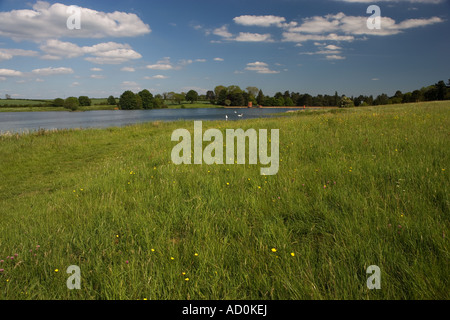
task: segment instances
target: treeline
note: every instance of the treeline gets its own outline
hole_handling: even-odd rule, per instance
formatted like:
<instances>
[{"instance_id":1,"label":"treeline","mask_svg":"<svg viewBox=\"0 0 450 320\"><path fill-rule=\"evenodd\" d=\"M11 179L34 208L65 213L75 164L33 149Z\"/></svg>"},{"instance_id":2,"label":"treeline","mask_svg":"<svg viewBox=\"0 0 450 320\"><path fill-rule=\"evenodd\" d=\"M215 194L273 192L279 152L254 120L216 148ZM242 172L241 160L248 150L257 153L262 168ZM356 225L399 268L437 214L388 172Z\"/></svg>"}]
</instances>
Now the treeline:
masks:
<instances>
[{"instance_id":1,"label":"treeline","mask_svg":"<svg viewBox=\"0 0 450 320\"><path fill-rule=\"evenodd\" d=\"M127 90L118 99L111 95L106 100L96 104L116 106L121 110L142 109L151 109L168 108L167 102L180 105L185 101L192 103L197 101L208 102L214 105L227 106L248 106L250 102L255 106L283 106L287 107L300 106L324 106L352 107L395 104L417 102L423 101L450 100L450 78L447 83L441 80L433 85L409 92L403 93L399 90L391 97L384 93L376 97L363 95L349 97L335 93L334 95L320 94L313 96L307 93L285 91L284 93L278 92L273 96L265 95L262 90L255 87L248 87L243 91L239 86L233 85L227 87L220 85L209 91L204 95L199 95L195 90L191 90L186 93L165 92L161 94L153 95L149 90L145 89L137 93ZM69 97L65 99L58 98L52 101L46 101L41 104L14 104L0 105L0 107L61 107L75 111L81 106L92 106L92 100L86 96L79 97Z\"/></svg>"},{"instance_id":2,"label":"treeline","mask_svg":"<svg viewBox=\"0 0 450 320\"><path fill-rule=\"evenodd\" d=\"M409 103L425 101L450 100L450 78L446 84L442 80L433 85L409 92L403 93L399 90L391 97L384 93L379 95L374 99L373 96L363 96L361 95L352 99L354 106L382 105L391 104Z\"/></svg>"},{"instance_id":3,"label":"treeline","mask_svg":"<svg viewBox=\"0 0 450 320\"><path fill-rule=\"evenodd\" d=\"M430 86L411 92L404 93L397 91L394 96L390 97L386 93L381 94L374 98L372 95L368 96L361 95L357 97L348 97L344 95L339 95L336 91L334 95L320 94L313 96L307 93L302 94L298 92L285 91L284 93L278 92L273 96L265 95L262 90L256 87L248 87L244 90L237 86L233 85L226 87L222 85L216 86L214 90L210 90L204 95L199 95L195 90L191 90L186 93L165 92L162 94L156 94L155 96L146 89L136 93L129 90L125 91L117 101L112 95L107 100L108 105L117 105L121 110L167 108L167 102L169 101L174 104L181 104L185 101L192 103L199 101L208 102L214 105L227 106L248 106L250 102L255 106L283 106L287 107L300 106L335 106L342 107L365 106L393 104L413 102L441 100L450 100L450 78L447 85L442 81Z\"/></svg>"}]
</instances>

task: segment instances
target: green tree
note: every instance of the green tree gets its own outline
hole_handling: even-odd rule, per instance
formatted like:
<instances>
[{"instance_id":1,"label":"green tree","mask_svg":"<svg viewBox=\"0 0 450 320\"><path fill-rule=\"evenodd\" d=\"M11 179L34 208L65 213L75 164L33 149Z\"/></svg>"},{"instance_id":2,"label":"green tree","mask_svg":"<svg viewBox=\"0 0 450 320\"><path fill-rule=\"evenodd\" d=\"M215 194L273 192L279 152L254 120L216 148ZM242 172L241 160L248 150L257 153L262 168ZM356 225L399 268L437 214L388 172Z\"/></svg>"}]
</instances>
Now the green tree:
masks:
<instances>
[{"instance_id":1,"label":"green tree","mask_svg":"<svg viewBox=\"0 0 450 320\"><path fill-rule=\"evenodd\" d=\"M374 100L373 104L376 105L384 105L388 104L388 102L389 98L388 98L387 94L383 93L381 95L377 96L378 97Z\"/></svg>"},{"instance_id":2,"label":"green tree","mask_svg":"<svg viewBox=\"0 0 450 320\"><path fill-rule=\"evenodd\" d=\"M64 99L58 98L56 98L53 102L53 106L58 107L63 107L64 105L64 101L65 103Z\"/></svg>"},{"instance_id":3,"label":"green tree","mask_svg":"<svg viewBox=\"0 0 450 320\"><path fill-rule=\"evenodd\" d=\"M401 103L407 103L414 102L413 98L412 97L412 93L410 92L406 92L408 93L403 94Z\"/></svg>"},{"instance_id":4,"label":"green tree","mask_svg":"<svg viewBox=\"0 0 450 320\"><path fill-rule=\"evenodd\" d=\"M85 96L80 96L78 99L80 107L81 106L91 106L91 99L90 101L89 97Z\"/></svg>"},{"instance_id":5,"label":"green tree","mask_svg":"<svg viewBox=\"0 0 450 320\"><path fill-rule=\"evenodd\" d=\"M139 97L140 96L142 103L142 107L145 109L149 109L153 108L153 95L146 89L143 90L138 93Z\"/></svg>"},{"instance_id":6,"label":"green tree","mask_svg":"<svg viewBox=\"0 0 450 320\"><path fill-rule=\"evenodd\" d=\"M153 100L153 108L156 109L162 108L163 104L164 104L162 98L154 96L156 97Z\"/></svg>"},{"instance_id":7,"label":"green tree","mask_svg":"<svg viewBox=\"0 0 450 320\"><path fill-rule=\"evenodd\" d=\"M215 91L210 90L208 91L207 91L206 95L206 99L210 101L211 103L215 103L216 96L214 92Z\"/></svg>"},{"instance_id":8,"label":"green tree","mask_svg":"<svg viewBox=\"0 0 450 320\"><path fill-rule=\"evenodd\" d=\"M287 107L293 106L295 105L293 101L290 97L286 97L284 100L285 102L285 106L289 106Z\"/></svg>"},{"instance_id":9,"label":"green tree","mask_svg":"<svg viewBox=\"0 0 450 320\"><path fill-rule=\"evenodd\" d=\"M224 89L226 89L226 87L222 85L218 85L220 86L216 86L214 89L214 91L216 99L218 99L220 92ZM219 102L216 103L220 104Z\"/></svg>"},{"instance_id":10,"label":"green tree","mask_svg":"<svg viewBox=\"0 0 450 320\"><path fill-rule=\"evenodd\" d=\"M262 105L264 103L265 97L261 89L260 89L256 98L257 103L258 105Z\"/></svg>"},{"instance_id":11,"label":"green tree","mask_svg":"<svg viewBox=\"0 0 450 320\"><path fill-rule=\"evenodd\" d=\"M354 103L353 100L345 96L343 96L340 101L339 103L339 107L343 108L348 107L354 107Z\"/></svg>"},{"instance_id":12,"label":"green tree","mask_svg":"<svg viewBox=\"0 0 450 320\"><path fill-rule=\"evenodd\" d=\"M107 102L108 105L116 105L117 103L115 98L111 95L111 96L108 97Z\"/></svg>"},{"instance_id":13,"label":"green tree","mask_svg":"<svg viewBox=\"0 0 450 320\"><path fill-rule=\"evenodd\" d=\"M137 109L138 105L136 96L132 91L128 90L121 95L119 101L119 105L120 109L124 110L128 110Z\"/></svg>"},{"instance_id":14,"label":"green tree","mask_svg":"<svg viewBox=\"0 0 450 320\"><path fill-rule=\"evenodd\" d=\"M175 93L173 97L173 99L177 104L181 104L183 100L184 101L185 99L185 95L181 93L182 94Z\"/></svg>"},{"instance_id":15,"label":"green tree","mask_svg":"<svg viewBox=\"0 0 450 320\"><path fill-rule=\"evenodd\" d=\"M136 96L136 109L143 109L143 102L141 96L138 94L134 95Z\"/></svg>"},{"instance_id":16,"label":"green tree","mask_svg":"<svg viewBox=\"0 0 450 320\"><path fill-rule=\"evenodd\" d=\"M223 88L219 93L217 97L217 104L220 105L225 105L225 100L227 100L227 92L226 88Z\"/></svg>"},{"instance_id":17,"label":"green tree","mask_svg":"<svg viewBox=\"0 0 450 320\"><path fill-rule=\"evenodd\" d=\"M77 110L79 106L79 102L78 98L74 97L69 97L65 99L64 104L64 108L68 109L72 111L76 111Z\"/></svg>"},{"instance_id":18,"label":"green tree","mask_svg":"<svg viewBox=\"0 0 450 320\"><path fill-rule=\"evenodd\" d=\"M186 100L191 102L192 105L195 101L199 100L198 99L198 93L194 90L190 90L186 95Z\"/></svg>"},{"instance_id":19,"label":"green tree","mask_svg":"<svg viewBox=\"0 0 450 320\"><path fill-rule=\"evenodd\" d=\"M259 91L260 90L256 87L254 87L250 86L246 88L247 91L249 95L254 96L252 97L256 97Z\"/></svg>"},{"instance_id":20,"label":"green tree","mask_svg":"<svg viewBox=\"0 0 450 320\"><path fill-rule=\"evenodd\" d=\"M436 96L437 100L444 100L446 95L447 88L444 82L442 80L435 84L436 90Z\"/></svg>"},{"instance_id":21,"label":"green tree","mask_svg":"<svg viewBox=\"0 0 450 320\"><path fill-rule=\"evenodd\" d=\"M412 98L412 102L418 102L422 100L423 100L423 96L421 91L419 90L414 90L412 93L411 100Z\"/></svg>"}]
</instances>

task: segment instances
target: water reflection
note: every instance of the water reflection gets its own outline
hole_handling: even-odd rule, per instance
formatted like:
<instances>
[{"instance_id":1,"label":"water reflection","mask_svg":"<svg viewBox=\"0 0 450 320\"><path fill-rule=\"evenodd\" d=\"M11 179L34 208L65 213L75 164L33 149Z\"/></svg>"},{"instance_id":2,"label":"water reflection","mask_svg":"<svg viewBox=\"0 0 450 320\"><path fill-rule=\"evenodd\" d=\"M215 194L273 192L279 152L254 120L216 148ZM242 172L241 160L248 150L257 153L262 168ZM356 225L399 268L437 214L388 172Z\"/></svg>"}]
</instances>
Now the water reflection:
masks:
<instances>
[{"instance_id":1,"label":"water reflection","mask_svg":"<svg viewBox=\"0 0 450 320\"><path fill-rule=\"evenodd\" d=\"M293 109L289 108L270 108L234 109L212 108L200 108L198 109L167 109L145 110L112 110L80 112L66 112L62 111L54 112L0 112L0 132L23 132L46 129L99 128L128 125L143 122L160 121L193 120L226 120L227 116L229 121L235 121L243 119L268 117L273 116L270 114L285 112Z\"/></svg>"}]
</instances>

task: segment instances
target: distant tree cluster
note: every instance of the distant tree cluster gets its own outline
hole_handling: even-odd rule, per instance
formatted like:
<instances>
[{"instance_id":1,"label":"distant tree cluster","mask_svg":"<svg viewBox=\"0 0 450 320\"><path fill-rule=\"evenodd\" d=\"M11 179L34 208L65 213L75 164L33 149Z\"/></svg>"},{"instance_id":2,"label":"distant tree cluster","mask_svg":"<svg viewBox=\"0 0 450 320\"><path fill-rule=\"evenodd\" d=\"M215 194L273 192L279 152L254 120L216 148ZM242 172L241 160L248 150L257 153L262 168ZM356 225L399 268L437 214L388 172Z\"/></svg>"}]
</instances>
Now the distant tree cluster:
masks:
<instances>
[{"instance_id":1,"label":"distant tree cluster","mask_svg":"<svg viewBox=\"0 0 450 320\"><path fill-rule=\"evenodd\" d=\"M146 109L156 109L164 107L163 101L160 95L153 96L153 94L149 92L149 90L145 89L136 94L129 90L126 91L120 96L118 104L119 108L123 110Z\"/></svg>"},{"instance_id":2,"label":"distant tree cluster","mask_svg":"<svg viewBox=\"0 0 450 320\"><path fill-rule=\"evenodd\" d=\"M327 106L352 107L407 103L425 101L450 100L450 78L447 83L441 80L433 85L409 92L403 93L399 90L391 97L384 93L376 97L363 95L349 97L335 93L334 95L320 94L313 96L307 93L285 91L284 93L278 92L273 96L265 95L262 90L255 87L248 87L244 90L236 85L225 86L220 85L202 95L194 90L190 90L186 93L166 92L154 96L149 90L145 89L137 93L127 90L118 98L111 96L97 104L117 105L121 110L167 108L166 100L185 107L181 104L185 101L192 103L199 101L208 101L212 104L226 106L246 106L250 104L264 106L282 106L286 107L297 106ZM80 106L84 107L93 105L91 99L85 95L78 97L69 97L65 99L58 98L45 104L45 106L63 107L73 111L77 110ZM12 96L6 95L7 100ZM17 108L23 105L16 105Z\"/></svg>"},{"instance_id":3,"label":"distant tree cluster","mask_svg":"<svg viewBox=\"0 0 450 320\"><path fill-rule=\"evenodd\" d=\"M210 102L217 105L236 106L246 106L252 103L252 105L269 106L283 106L287 107L308 105L309 106L337 106L341 100L336 91L335 95L318 95L314 97L306 93L302 94L295 92L285 91L284 93L278 92L273 96L265 95L262 90L255 87L247 87L244 91L240 87L234 85L226 87L221 85L215 87L214 91L208 91L206 97Z\"/></svg>"},{"instance_id":4,"label":"distant tree cluster","mask_svg":"<svg viewBox=\"0 0 450 320\"><path fill-rule=\"evenodd\" d=\"M442 80L435 84L430 86L421 88L420 90L415 90L411 92L403 93L399 90L391 97L384 93L380 94L374 100L373 96L365 96L361 95L357 97L352 98L355 106L381 105L392 104L409 103L425 101L450 100L450 80L449 78L447 84Z\"/></svg>"}]
</instances>

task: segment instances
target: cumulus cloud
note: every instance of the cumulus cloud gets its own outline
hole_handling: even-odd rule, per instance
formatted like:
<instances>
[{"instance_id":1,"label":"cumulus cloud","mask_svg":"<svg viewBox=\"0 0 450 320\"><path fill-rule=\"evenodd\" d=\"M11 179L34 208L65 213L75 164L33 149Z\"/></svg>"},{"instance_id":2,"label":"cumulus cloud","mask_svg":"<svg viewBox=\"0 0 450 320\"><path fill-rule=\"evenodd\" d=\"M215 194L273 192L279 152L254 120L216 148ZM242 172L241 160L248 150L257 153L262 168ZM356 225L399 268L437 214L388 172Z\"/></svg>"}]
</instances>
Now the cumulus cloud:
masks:
<instances>
[{"instance_id":1,"label":"cumulus cloud","mask_svg":"<svg viewBox=\"0 0 450 320\"><path fill-rule=\"evenodd\" d=\"M240 42L273 42L273 40L270 34L249 33L246 32L240 32L239 35L233 40Z\"/></svg>"},{"instance_id":2,"label":"cumulus cloud","mask_svg":"<svg viewBox=\"0 0 450 320\"><path fill-rule=\"evenodd\" d=\"M155 64L147 65L146 67L147 69L156 70L170 70L174 69L174 66L171 64L170 59L169 57L166 57L161 60L157 61L157 63Z\"/></svg>"},{"instance_id":3,"label":"cumulus cloud","mask_svg":"<svg viewBox=\"0 0 450 320\"><path fill-rule=\"evenodd\" d=\"M126 72L135 72L135 69L132 67L124 67L120 69L121 71Z\"/></svg>"},{"instance_id":4,"label":"cumulus cloud","mask_svg":"<svg viewBox=\"0 0 450 320\"><path fill-rule=\"evenodd\" d=\"M342 60L347 59L343 56L337 55L327 55L326 58L328 60Z\"/></svg>"},{"instance_id":5,"label":"cumulus cloud","mask_svg":"<svg viewBox=\"0 0 450 320\"><path fill-rule=\"evenodd\" d=\"M16 56L26 56L30 57L37 56L39 52L31 50L15 49L6 49L0 48L0 61L5 60L9 60Z\"/></svg>"},{"instance_id":6,"label":"cumulus cloud","mask_svg":"<svg viewBox=\"0 0 450 320\"><path fill-rule=\"evenodd\" d=\"M408 29L427 26L445 21L438 17L434 17L422 19L408 19L398 23L394 19L387 17L381 17L381 29L369 29L367 26L367 16L346 16L343 12L336 14L331 14L323 16L317 16L304 19L302 24L296 27L288 29L283 35L283 40L288 41L299 42L311 40L320 41L324 40L347 41L355 40L355 36L366 35L388 36L398 34Z\"/></svg>"},{"instance_id":7,"label":"cumulus cloud","mask_svg":"<svg viewBox=\"0 0 450 320\"><path fill-rule=\"evenodd\" d=\"M60 75L73 74L74 72L72 68L60 67L56 68L52 67L47 67L49 68L36 69L32 70L32 73L38 75L43 76Z\"/></svg>"},{"instance_id":8,"label":"cumulus cloud","mask_svg":"<svg viewBox=\"0 0 450 320\"><path fill-rule=\"evenodd\" d=\"M225 25L219 28L214 29L212 33L215 35L225 38L230 38L234 35L228 31L228 27L229 26Z\"/></svg>"},{"instance_id":9,"label":"cumulus cloud","mask_svg":"<svg viewBox=\"0 0 450 320\"><path fill-rule=\"evenodd\" d=\"M74 58L86 55L92 55L88 57L84 60L99 64L118 64L133 60L142 58L142 56L131 48L128 44L123 44L112 42L101 43L91 46L87 46L81 47L76 44L69 42L65 42L55 39L49 39L39 47L46 55L42 56L41 59L56 60L66 58Z\"/></svg>"},{"instance_id":10,"label":"cumulus cloud","mask_svg":"<svg viewBox=\"0 0 450 320\"><path fill-rule=\"evenodd\" d=\"M90 76L90 78L95 79L103 79L106 77L103 75L94 74Z\"/></svg>"},{"instance_id":11,"label":"cumulus cloud","mask_svg":"<svg viewBox=\"0 0 450 320\"><path fill-rule=\"evenodd\" d=\"M271 15L243 15L236 17L232 20L237 24L245 26L250 26L269 27L271 26L284 27L288 25L293 26L292 24L286 24L286 19L283 17Z\"/></svg>"},{"instance_id":12,"label":"cumulus cloud","mask_svg":"<svg viewBox=\"0 0 450 320\"><path fill-rule=\"evenodd\" d=\"M24 74L20 71L8 69L0 69L0 76L5 77L9 77L14 76L12 77L21 76Z\"/></svg>"},{"instance_id":13,"label":"cumulus cloud","mask_svg":"<svg viewBox=\"0 0 450 320\"><path fill-rule=\"evenodd\" d=\"M224 59L219 57L217 57L212 60L220 62L224 61Z\"/></svg>"},{"instance_id":14,"label":"cumulus cloud","mask_svg":"<svg viewBox=\"0 0 450 320\"><path fill-rule=\"evenodd\" d=\"M80 14L81 29L77 30L70 30L67 26L67 20L73 13L71 7L60 3L50 4L44 1L38 1L32 7L32 9L14 10L6 12L0 12L0 36L7 37L17 41L24 40L40 41L39 40L64 37L81 38L127 37L133 37L151 33L150 27L146 24L135 14L115 11L111 13L103 12L81 7L78 7Z\"/></svg>"},{"instance_id":15,"label":"cumulus cloud","mask_svg":"<svg viewBox=\"0 0 450 320\"><path fill-rule=\"evenodd\" d=\"M156 75L154 76L146 76L143 78L147 80L156 79L166 79L170 77L163 75Z\"/></svg>"},{"instance_id":16,"label":"cumulus cloud","mask_svg":"<svg viewBox=\"0 0 450 320\"><path fill-rule=\"evenodd\" d=\"M256 62L248 63L246 68L245 69L245 70L252 71L262 74L272 74L281 73L278 71L270 70L268 64L263 62L257 61Z\"/></svg>"}]
</instances>

